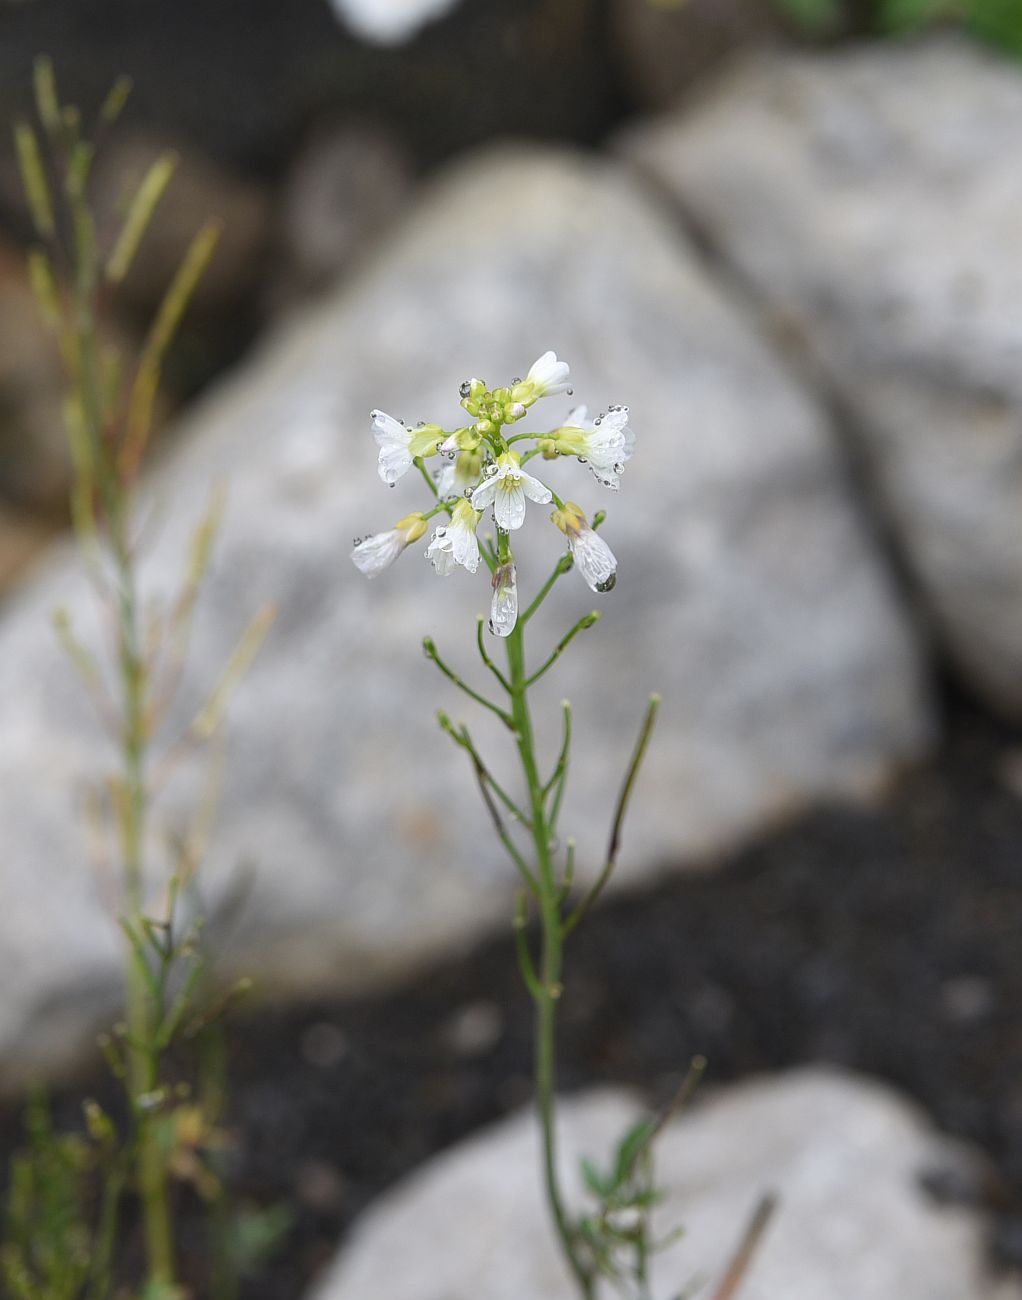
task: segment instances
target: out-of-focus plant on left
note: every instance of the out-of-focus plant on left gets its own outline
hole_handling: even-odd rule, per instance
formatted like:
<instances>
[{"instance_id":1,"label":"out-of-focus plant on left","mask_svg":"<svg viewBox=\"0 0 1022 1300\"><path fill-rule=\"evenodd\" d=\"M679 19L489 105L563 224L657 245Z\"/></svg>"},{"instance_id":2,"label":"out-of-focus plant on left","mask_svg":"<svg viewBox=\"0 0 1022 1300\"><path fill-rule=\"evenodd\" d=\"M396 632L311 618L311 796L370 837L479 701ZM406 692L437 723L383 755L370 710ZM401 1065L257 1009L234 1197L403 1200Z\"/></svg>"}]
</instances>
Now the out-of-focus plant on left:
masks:
<instances>
[{"instance_id":1,"label":"out-of-focus plant on left","mask_svg":"<svg viewBox=\"0 0 1022 1300\"><path fill-rule=\"evenodd\" d=\"M59 349L66 377L65 423L73 469L71 516L85 567L111 634L111 654L94 654L64 609L55 612L55 629L117 757L111 771L98 774L89 796L87 826L97 867L116 881L115 919L124 941L124 1017L100 1043L110 1068L123 1087L125 1103L115 1115L89 1102L80 1133L56 1134L43 1101L28 1108L26 1148L12 1160L0 1268L3 1292L20 1300L107 1300L112 1294L166 1300L185 1297L175 1246L173 1206L177 1183L188 1182L201 1197L216 1198L220 1189L209 1156L224 1139L216 1127L219 1106L192 1092L186 1054L228 1000L207 1003L194 882L216 801L224 751L222 722L232 689L253 658L273 618L269 608L258 611L189 722L179 725L175 711L195 609L222 513L224 493L216 489L183 558L180 587L164 601L141 590L138 483L150 436L164 358L218 241L219 228L211 222L197 232L166 292L137 356L128 357L103 342L102 319L141 248L151 218L173 174L175 159L168 155L157 160L125 203L121 225L109 240L99 238L88 198L94 156L125 106L131 85L124 78L113 85L90 134L78 109L60 102L50 60L38 59L33 73L38 124L16 122L15 144L38 243L29 254L30 275L41 310ZM176 761L193 746L206 752L209 775L186 827L159 834L157 797ZM145 1255L138 1277L126 1276L125 1224L140 1221Z\"/></svg>"}]
</instances>

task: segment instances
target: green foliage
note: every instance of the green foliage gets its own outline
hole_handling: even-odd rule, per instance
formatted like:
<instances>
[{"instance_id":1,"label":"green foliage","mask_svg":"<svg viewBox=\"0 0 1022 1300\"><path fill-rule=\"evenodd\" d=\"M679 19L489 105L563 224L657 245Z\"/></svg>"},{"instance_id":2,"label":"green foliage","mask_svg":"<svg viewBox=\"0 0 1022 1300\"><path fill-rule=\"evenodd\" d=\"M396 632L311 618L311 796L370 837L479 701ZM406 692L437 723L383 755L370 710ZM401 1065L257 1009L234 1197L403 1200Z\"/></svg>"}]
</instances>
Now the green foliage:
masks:
<instances>
[{"instance_id":1,"label":"green foliage","mask_svg":"<svg viewBox=\"0 0 1022 1300\"><path fill-rule=\"evenodd\" d=\"M80 1135L54 1133L47 1101L40 1094L31 1101L25 1116L27 1146L13 1157L0 1258L0 1271L5 1293L15 1300L78 1300L92 1271L94 1228L93 1220L94 1176L101 1152Z\"/></svg>"},{"instance_id":2,"label":"green foliage","mask_svg":"<svg viewBox=\"0 0 1022 1300\"><path fill-rule=\"evenodd\" d=\"M939 25L962 29L980 40L1016 57L1022 58L1022 3L1018 0L872 0L864 6L851 0L774 0L779 9L795 28L813 37L837 35L855 32L876 35L909 35Z\"/></svg>"},{"instance_id":3,"label":"green foliage","mask_svg":"<svg viewBox=\"0 0 1022 1300\"><path fill-rule=\"evenodd\" d=\"M829 33L840 28L844 19L844 8L842 0L776 0L780 10L800 29L814 35L820 35Z\"/></svg>"}]
</instances>

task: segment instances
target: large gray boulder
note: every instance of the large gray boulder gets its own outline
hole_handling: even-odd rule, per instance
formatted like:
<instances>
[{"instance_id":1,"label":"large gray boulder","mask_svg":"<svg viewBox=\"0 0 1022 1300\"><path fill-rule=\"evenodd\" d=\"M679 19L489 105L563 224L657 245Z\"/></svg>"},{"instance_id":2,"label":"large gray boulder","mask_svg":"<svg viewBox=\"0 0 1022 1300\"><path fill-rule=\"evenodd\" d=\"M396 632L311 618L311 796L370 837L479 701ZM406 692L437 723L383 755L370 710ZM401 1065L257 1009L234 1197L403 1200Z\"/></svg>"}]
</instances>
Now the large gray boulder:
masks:
<instances>
[{"instance_id":1,"label":"large gray boulder","mask_svg":"<svg viewBox=\"0 0 1022 1300\"><path fill-rule=\"evenodd\" d=\"M423 501L423 484L411 474L390 493L378 481L367 413L377 405L401 417L456 421L458 385L468 374L510 379L550 345L572 361L578 398L629 402L639 444L616 497L573 462L550 467L551 482L590 511L609 506L606 533L621 560L617 590L598 601L606 616L542 683L539 735L553 762L563 694L576 700L574 777L562 829L578 834L582 875L598 870L608 814L648 691L659 688L666 700L624 843L620 879L634 882L665 866L702 861L816 800L867 795L926 747L933 729L916 643L847 481L828 423L703 270L689 246L617 167L558 152L500 152L474 160L441 183L357 284L284 328L195 411L151 488L158 505L146 581L168 592L211 478L231 483L225 530L199 617L183 695L196 702L246 620L262 600L279 605L277 624L234 705L233 742L218 829L200 879L222 968L248 970L274 990L356 989L397 975L508 920L515 877L493 840L466 762L433 724L437 704L472 721L479 714L423 659L419 638L430 632L453 663L484 685L473 645L476 615L489 610L486 574L436 579L417 546L370 584L348 562L352 536L385 527ZM96 634L94 602L74 560L61 555L0 622L0 983L0 1043L8 1069L73 1046L115 993L117 937L87 863L75 792L110 756L49 630L51 607L66 604L87 638ZM518 559L523 590L535 589L562 550L544 509L532 507ZM571 573L560 581L555 609L536 620L535 656L598 599ZM156 855L202 776L191 761L179 768L153 832ZM477 739L509 784L515 780L507 732L480 721ZM569 401L549 399L536 414L557 424ZM245 883L240 913L228 903Z\"/></svg>"},{"instance_id":2,"label":"large gray boulder","mask_svg":"<svg viewBox=\"0 0 1022 1300\"><path fill-rule=\"evenodd\" d=\"M668 190L782 327L818 363L860 437L895 533L947 646L971 684L1010 715L1022 715L1022 260L1022 171L1014 162L1022 129L1022 80L1018 68L968 45L947 40L913 45L886 45L832 57L795 55L750 61L720 83L693 114L666 118L627 137L622 146Z\"/></svg>"},{"instance_id":3,"label":"large gray boulder","mask_svg":"<svg viewBox=\"0 0 1022 1300\"><path fill-rule=\"evenodd\" d=\"M884 1087L846 1074L809 1069L730 1087L664 1130L656 1148L657 1179L668 1195L653 1220L660 1236L684 1224L682 1241L653 1259L654 1295L676 1295L701 1278L700 1296L713 1293L704 1283L721 1277L760 1197L770 1191L779 1197L776 1211L739 1291L748 1300L1016 1300L1022 1293L1016 1281L997 1284L988 1273L982 1216L970 1207L936 1203L923 1188L924 1175L951 1174L966 1185L979 1179L974 1155L937 1134L913 1107ZM544 1212L539 1182L539 1144L535 1116L523 1112L436 1158L382 1197L355 1227L351 1239L313 1289L309 1300L355 1300L374 1294L394 1300L566 1300L573 1292ZM561 1161L574 1204L585 1205L576 1171L583 1155L606 1168L610 1151L641 1111L625 1093L601 1092L572 1099L562 1107Z\"/></svg>"}]
</instances>

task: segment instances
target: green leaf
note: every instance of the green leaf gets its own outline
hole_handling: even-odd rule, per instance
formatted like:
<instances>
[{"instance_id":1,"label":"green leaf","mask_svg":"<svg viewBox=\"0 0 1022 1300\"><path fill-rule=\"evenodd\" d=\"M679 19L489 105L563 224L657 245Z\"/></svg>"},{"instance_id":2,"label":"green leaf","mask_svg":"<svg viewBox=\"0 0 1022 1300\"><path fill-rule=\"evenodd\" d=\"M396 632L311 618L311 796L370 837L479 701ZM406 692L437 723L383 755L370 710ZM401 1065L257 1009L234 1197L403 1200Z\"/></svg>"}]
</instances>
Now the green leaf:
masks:
<instances>
[{"instance_id":1,"label":"green leaf","mask_svg":"<svg viewBox=\"0 0 1022 1300\"><path fill-rule=\"evenodd\" d=\"M843 0L777 0L780 9L796 26L812 35L822 35L839 28L845 16Z\"/></svg>"},{"instance_id":2,"label":"green leaf","mask_svg":"<svg viewBox=\"0 0 1022 1300\"><path fill-rule=\"evenodd\" d=\"M630 1176L639 1157L652 1138L655 1132L655 1123L650 1120L643 1120L629 1130L619 1144L616 1155L614 1186L618 1187Z\"/></svg>"},{"instance_id":3,"label":"green leaf","mask_svg":"<svg viewBox=\"0 0 1022 1300\"><path fill-rule=\"evenodd\" d=\"M1017 0L973 0L967 7L966 20L968 29L977 37L1017 57L1022 57L1022 7Z\"/></svg>"},{"instance_id":4,"label":"green leaf","mask_svg":"<svg viewBox=\"0 0 1022 1300\"><path fill-rule=\"evenodd\" d=\"M580 1163L580 1170L586 1186L596 1197L602 1200L613 1191L613 1185L602 1176L594 1164L587 1158L583 1158Z\"/></svg>"}]
</instances>

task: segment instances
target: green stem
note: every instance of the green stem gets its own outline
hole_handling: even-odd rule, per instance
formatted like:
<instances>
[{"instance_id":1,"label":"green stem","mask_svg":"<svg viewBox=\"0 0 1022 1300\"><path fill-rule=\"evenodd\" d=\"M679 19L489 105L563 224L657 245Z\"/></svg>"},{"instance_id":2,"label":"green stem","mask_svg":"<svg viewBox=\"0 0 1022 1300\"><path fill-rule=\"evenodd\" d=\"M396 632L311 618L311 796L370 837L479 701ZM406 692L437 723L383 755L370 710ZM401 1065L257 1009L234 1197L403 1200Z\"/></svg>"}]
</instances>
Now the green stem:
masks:
<instances>
[{"instance_id":1,"label":"green stem","mask_svg":"<svg viewBox=\"0 0 1022 1300\"><path fill-rule=\"evenodd\" d=\"M136 933L142 929L144 898L144 846L147 799L145 764L147 750L145 680L135 569L129 534L130 492L118 479L106 442L94 313L88 277L80 271L76 279L75 321L79 343L81 399L104 503L117 580L118 654L123 715L121 737L123 792L121 834L127 919ZM149 1116L135 1104L138 1143L136 1173L143 1215L150 1283L170 1287L174 1282L174 1248L165 1168ZM159 1079L159 1052L153 1040L161 1009L154 1004L146 972L133 949L126 962L127 1078L132 1102L156 1089Z\"/></svg>"},{"instance_id":2,"label":"green stem","mask_svg":"<svg viewBox=\"0 0 1022 1300\"><path fill-rule=\"evenodd\" d=\"M541 946L537 985L533 992L535 1007L534 1071L536 1099L542 1134L544 1182L547 1199L562 1249L583 1300L594 1300L594 1279L578 1255L575 1234L563 1201L556 1160L556 1043L558 1003L561 991L562 943L559 885L555 878L546 821L544 789L537 766L531 720L527 700L528 679L525 671L524 628L521 619L506 640L513 725L522 771L529 794L536 863L537 900L541 930Z\"/></svg>"}]
</instances>

